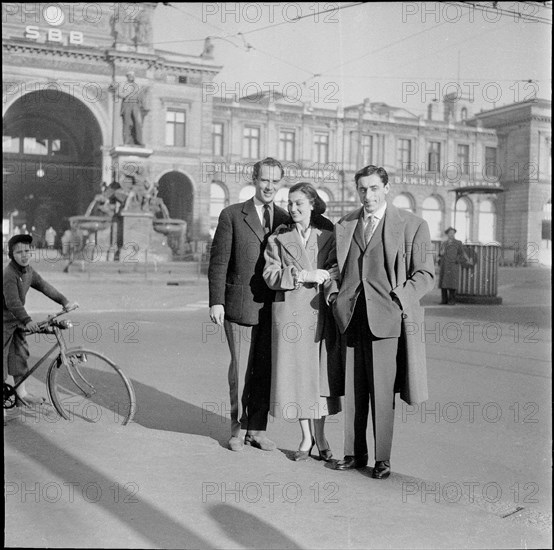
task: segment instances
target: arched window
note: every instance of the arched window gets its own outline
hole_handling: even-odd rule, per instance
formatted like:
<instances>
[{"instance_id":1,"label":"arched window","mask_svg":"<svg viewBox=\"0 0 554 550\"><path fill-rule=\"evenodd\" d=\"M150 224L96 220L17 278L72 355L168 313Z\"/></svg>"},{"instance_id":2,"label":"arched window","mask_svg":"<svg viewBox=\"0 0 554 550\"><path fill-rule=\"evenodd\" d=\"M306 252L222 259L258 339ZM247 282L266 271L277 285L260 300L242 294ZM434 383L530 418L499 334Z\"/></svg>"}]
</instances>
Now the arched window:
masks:
<instances>
[{"instance_id":1,"label":"arched window","mask_svg":"<svg viewBox=\"0 0 554 550\"><path fill-rule=\"evenodd\" d=\"M494 204L491 200L487 199L481 202L479 206L479 242L486 244L496 241L496 213Z\"/></svg>"},{"instance_id":2,"label":"arched window","mask_svg":"<svg viewBox=\"0 0 554 550\"><path fill-rule=\"evenodd\" d=\"M471 236L470 234L471 222L472 206L467 198L461 198L457 201L456 208L456 213L454 222L454 226L457 231L456 237L463 242L468 242Z\"/></svg>"},{"instance_id":3,"label":"arched window","mask_svg":"<svg viewBox=\"0 0 554 550\"><path fill-rule=\"evenodd\" d=\"M409 194L402 193L398 195L393 199L393 205L400 209L406 210L410 212L414 213L414 203L413 199Z\"/></svg>"},{"instance_id":4,"label":"arched window","mask_svg":"<svg viewBox=\"0 0 554 550\"><path fill-rule=\"evenodd\" d=\"M244 187L243 187L239 193L239 201L237 202L243 202L250 199L251 198L255 195L255 189L254 185L251 184Z\"/></svg>"},{"instance_id":5,"label":"arched window","mask_svg":"<svg viewBox=\"0 0 554 550\"><path fill-rule=\"evenodd\" d=\"M210 184L210 222L212 226L216 225L220 214L223 209L228 205L228 200L226 190L224 186L220 183L215 182Z\"/></svg>"},{"instance_id":6,"label":"arched window","mask_svg":"<svg viewBox=\"0 0 554 550\"><path fill-rule=\"evenodd\" d=\"M436 197L431 196L424 200L422 206L422 216L427 222L429 226L431 239L434 240L442 240L443 210L441 204Z\"/></svg>"},{"instance_id":7,"label":"arched window","mask_svg":"<svg viewBox=\"0 0 554 550\"><path fill-rule=\"evenodd\" d=\"M467 118L468 112L466 107L463 107L461 110L461 121L464 122L468 119Z\"/></svg>"}]
</instances>

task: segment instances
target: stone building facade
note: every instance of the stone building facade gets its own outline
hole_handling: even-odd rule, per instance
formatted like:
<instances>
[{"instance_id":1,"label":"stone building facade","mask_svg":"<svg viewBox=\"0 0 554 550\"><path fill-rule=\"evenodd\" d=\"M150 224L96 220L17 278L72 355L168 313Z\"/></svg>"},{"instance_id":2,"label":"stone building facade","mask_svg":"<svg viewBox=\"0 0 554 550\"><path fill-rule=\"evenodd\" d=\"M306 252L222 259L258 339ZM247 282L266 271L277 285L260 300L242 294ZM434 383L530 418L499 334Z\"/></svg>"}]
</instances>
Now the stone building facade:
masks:
<instances>
[{"instance_id":1,"label":"stone building facade","mask_svg":"<svg viewBox=\"0 0 554 550\"><path fill-rule=\"evenodd\" d=\"M429 105L426 117L419 117L402 108L367 99L356 105L342 107L332 99L314 104L286 91L262 91L242 97L216 97L212 83L220 70L208 39L196 57L154 49L152 42L152 19L156 3L70 4L37 4L3 3L3 101L4 219L34 227L40 235L51 224L60 236L69 217L84 213L91 200L113 176L113 150L122 143L120 103L108 87L114 81L121 86L129 69L135 72L137 82L145 91L144 145L153 151L149 159L150 174L172 217L187 221L190 241L205 241L213 233L222 207L252 196L251 172L254 162L268 155L280 159L286 167L285 180L276 200L286 206L287 188L297 181L312 181L329 205L328 214L334 220L358 205L354 184L355 170L370 163L386 167L391 177L391 200L399 207L409 209L428 220L433 240L441 240L447 226L457 227L457 237L466 242L500 242L504 247L551 246L548 234L551 193L551 102L534 99L476 114L467 99L450 95Z\"/></svg>"},{"instance_id":2,"label":"stone building facade","mask_svg":"<svg viewBox=\"0 0 554 550\"><path fill-rule=\"evenodd\" d=\"M4 218L11 216L14 222L36 228L39 235L51 224L61 236L70 216L84 213L92 199L113 176L112 151L123 143L120 99L108 89L112 83L122 87L128 71L133 71L137 82L144 91L144 145L153 150L149 160L149 177L158 184L158 195L166 202L171 217L186 220L190 239L209 232L209 186L202 185L202 166L212 158L211 139L212 101L203 97L203 86L212 80L221 68L214 61L210 50L205 48L198 56L188 56L154 49L152 45L152 16L157 3L86 4L82 3L40 4L3 3L3 102Z\"/></svg>"}]
</instances>

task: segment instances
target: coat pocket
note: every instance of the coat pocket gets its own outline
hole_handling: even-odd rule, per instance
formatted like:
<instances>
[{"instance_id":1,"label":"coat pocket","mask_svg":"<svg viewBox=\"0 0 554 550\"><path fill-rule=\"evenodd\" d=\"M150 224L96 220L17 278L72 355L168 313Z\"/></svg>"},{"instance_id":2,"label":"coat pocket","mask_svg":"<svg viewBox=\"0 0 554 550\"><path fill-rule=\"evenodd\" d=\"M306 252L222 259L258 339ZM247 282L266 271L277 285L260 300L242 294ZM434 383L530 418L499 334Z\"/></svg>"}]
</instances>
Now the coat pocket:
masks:
<instances>
[{"instance_id":1,"label":"coat pocket","mask_svg":"<svg viewBox=\"0 0 554 550\"><path fill-rule=\"evenodd\" d=\"M232 321L239 321L242 319L243 309L243 298L244 290L242 285L237 285L226 283L225 296L225 314L228 319Z\"/></svg>"}]
</instances>

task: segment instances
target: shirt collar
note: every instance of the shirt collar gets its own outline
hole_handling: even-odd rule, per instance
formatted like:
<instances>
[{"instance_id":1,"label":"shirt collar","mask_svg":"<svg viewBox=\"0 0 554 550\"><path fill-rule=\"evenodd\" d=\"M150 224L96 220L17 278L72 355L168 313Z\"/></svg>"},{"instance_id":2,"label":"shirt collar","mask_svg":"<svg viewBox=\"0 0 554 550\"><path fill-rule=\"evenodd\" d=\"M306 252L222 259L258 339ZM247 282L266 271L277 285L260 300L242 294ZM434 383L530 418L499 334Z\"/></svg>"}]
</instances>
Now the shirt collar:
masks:
<instances>
[{"instance_id":1,"label":"shirt collar","mask_svg":"<svg viewBox=\"0 0 554 550\"><path fill-rule=\"evenodd\" d=\"M384 216L387 206L387 202L385 201L383 205L375 212L374 211L373 215L377 220L379 220ZM362 209L363 215L363 221L367 221L369 214L366 213L365 209Z\"/></svg>"},{"instance_id":2,"label":"shirt collar","mask_svg":"<svg viewBox=\"0 0 554 550\"><path fill-rule=\"evenodd\" d=\"M258 199L254 196L253 198L255 207L261 210L266 203L264 203ZM268 204L270 210L273 210L273 200L272 202Z\"/></svg>"},{"instance_id":3,"label":"shirt collar","mask_svg":"<svg viewBox=\"0 0 554 550\"><path fill-rule=\"evenodd\" d=\"M10 263L16 271L23 274L27 272L29 266L22 266L18 264L15 260L11 260Z\"/></svg>"}]
</instances>

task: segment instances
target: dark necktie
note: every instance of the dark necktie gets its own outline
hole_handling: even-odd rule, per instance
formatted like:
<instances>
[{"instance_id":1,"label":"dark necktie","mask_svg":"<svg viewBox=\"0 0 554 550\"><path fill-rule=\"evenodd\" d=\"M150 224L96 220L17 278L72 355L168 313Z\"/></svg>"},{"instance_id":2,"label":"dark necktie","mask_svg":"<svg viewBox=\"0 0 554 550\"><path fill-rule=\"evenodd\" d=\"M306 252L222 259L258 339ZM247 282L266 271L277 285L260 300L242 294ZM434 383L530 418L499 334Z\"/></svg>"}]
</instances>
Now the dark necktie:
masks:
<instances>
[{"instance_id":1,"label":"dark necktie","mask_svg":"<svg viewBox=\"0 0 554 550\"><path fill-rule=\"evenodd\" d=\"M270 209L269 205L265 204L264 207L263 217L264 223L264 234L267 234L271 232L271 226L270 213L269 209Z\"/></svg>"}]
</instances>

